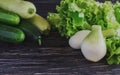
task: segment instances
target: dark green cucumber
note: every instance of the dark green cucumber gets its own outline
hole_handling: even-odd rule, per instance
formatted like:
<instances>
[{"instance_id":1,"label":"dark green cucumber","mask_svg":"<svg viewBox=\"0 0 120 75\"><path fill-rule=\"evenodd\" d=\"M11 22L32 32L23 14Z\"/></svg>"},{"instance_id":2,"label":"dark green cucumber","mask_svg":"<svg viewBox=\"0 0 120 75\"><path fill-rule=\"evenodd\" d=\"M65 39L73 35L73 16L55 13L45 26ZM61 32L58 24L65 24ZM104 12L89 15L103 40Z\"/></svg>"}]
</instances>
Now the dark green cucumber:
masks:
<instances>
[{"instance_id":1,"label":"dark green cucumber","mask_svg":"<svg viewBox=\"0 0 120 75\"><path fill-rule=\"evenodd\" d=\"M0 40L7 42L14 43L19 43L23 41L24 41L25 37L25 35L23 31L17 28L5 25L1 24L0 25Z\"/></svg>"},{"instance_id":2,"label":"dark green cucumber","mask_svg":"<svg viewBox=\"0 0 120 75\"><path fill-rule=\"evenodd\" d=\"M4 23L15 26L19 24L20 20L20 18L17 14L10 12L0 9L0 22Z\"/></svg>"},{"instance_id":3,"label":"dark green cucumber","mask_svg":"<svg viewBox=\"0 0 120 75\"><path fill-rule=\"evenodd\" d=\"M24 20L23 19L20 23L20 25L18 27L24 31L28 38L32 38L33 40L37 41L40 46L41 44L41 34L40 33L35 26L28 22Z\"/></svg>"}]
</instances>

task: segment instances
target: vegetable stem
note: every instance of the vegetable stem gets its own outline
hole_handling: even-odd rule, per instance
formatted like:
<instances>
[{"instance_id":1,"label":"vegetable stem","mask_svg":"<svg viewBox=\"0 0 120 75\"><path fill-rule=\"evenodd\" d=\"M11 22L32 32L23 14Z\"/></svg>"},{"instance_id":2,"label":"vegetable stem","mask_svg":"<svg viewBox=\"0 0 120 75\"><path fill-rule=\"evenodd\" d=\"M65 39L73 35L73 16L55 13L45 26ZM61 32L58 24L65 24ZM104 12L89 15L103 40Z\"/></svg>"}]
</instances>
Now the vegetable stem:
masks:
<instances>
[{"instance_id":1,"label":"vegetable stem","mask_svg":"<svg viewBox=\"0 0 120 75\"><path fill-rule=\"evenodd\" d=\"M116 33L117 32L113 29L106 29L108 30L103 30L102 32L104 37L107 38L115 35Z\"/></svg>"}]
</instances>

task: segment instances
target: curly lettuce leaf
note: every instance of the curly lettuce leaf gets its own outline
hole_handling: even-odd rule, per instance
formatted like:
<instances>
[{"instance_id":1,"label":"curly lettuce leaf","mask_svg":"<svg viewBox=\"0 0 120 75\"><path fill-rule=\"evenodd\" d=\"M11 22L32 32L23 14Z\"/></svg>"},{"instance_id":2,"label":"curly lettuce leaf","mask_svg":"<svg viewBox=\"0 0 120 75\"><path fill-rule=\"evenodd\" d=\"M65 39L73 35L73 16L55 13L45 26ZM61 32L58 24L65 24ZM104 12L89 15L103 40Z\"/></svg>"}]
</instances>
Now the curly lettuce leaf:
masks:
<instances>
[{"instance_id":1,"label":"curly lettuce leaf","mask_svg":"<svg viewBox=\"0 0 120 75\"><path fill-rule=\"evenodd\" d=\"M83 11L83 9L79 8L77 4L76 5L75 0L62 0L60 4L61 5L56 7L57 11L57 16L56 13L49 13L47 17L49 22L50 22L51 25L53 25L53 27L57 28L59 32L61 35L62 36L64 36L68 38L74 34L78 31L82 29L84 29L89 28L90 30L90 26L87 22L86 20L85 22L85 17Z\"/></svg>"},{"instance_id":2,"label":"curly lettuce leaf","mask_svg":"<svg viewBox=\"0 0 120 75\"><path fill-rule=\"evenodd\" d=\"M114 11L114 13L117 21L120 23L120 3L118 1L113 5Z\"/></svg>"},{"instance_id":3,"label":"curly lettuce leaf","mask_svg":"<svg viewBox=\"0 0 120 75\"><path fill-rule=\"evenodd\" d=\"M51 27L55 28L59 31L60 35L65 37L68 38L72 36L74 34L80 30L89 29L91 29L91 26L94 25L101 25L101 26L103 30L107 30L111 29L116 30L119 28L120 28L120 3L118 3L118 2L113 5L110 1L106 1L103 3L97 2L94 0L61 0L60 5L56 6L57 13L49 13L47 17L48 20L52 26ZM120 40L118 35L110 33L112 32L110 31L107 32L109 33L105 33L106 35L110 34L113 36L108 36L104 38L106 38L107 52L107 60L108 64L120 64Z\"/></svg>"},{"instance_id":4,"label":"curly lettuce leaf","mask_svg":"<svg viewBox=\"0 0 120 75\"><path fill-rule=\"evenodd\" d=\"M116 19L114 12L113 4L109 1L106 1L105 4L104 2L102 7L104 12L104 20L106 21L106 25L107 29L114 28L114 29L118 29L120 26L120 25Z\"/></svg>"},{"instance_id":5,"label":"curly lettuce leaf","mask_svg":"<svg viewBox=\"0 0 120 75\"><path fill-rule=\"evenodd\" d=\"M108 64L120 64L120 37L116 36L108 38L107 37L106 43L108 52L107 53L107 60Z\"/></svg>"}]
</instances>

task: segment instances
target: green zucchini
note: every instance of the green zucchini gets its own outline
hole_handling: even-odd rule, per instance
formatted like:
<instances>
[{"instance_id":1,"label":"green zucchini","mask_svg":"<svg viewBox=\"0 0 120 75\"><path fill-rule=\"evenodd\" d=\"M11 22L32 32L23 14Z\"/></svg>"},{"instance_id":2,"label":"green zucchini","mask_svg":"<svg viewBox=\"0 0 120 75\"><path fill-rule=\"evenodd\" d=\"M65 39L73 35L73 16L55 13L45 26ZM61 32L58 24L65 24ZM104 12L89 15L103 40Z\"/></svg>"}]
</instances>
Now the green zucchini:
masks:
<instances>
[{"instance_id":1,"label":"green zucchini","mask_svg":"<svg viewBox=\"0 0 120 75\"><path fill-rule=\"evenodd\" d=\"M20 25L18 27L22 30L23 30L25 34L26 34L28 38L32 38L34 41L38 42L39 45L41 45L41 34L37 29L36 27L35 27L30 23L24 20L21 20Z\"/></svg>"},{"instance_id":2,"label":"green zucchini","mask_svg":"<svg viewBox=\"0 0 120 75\"><path fill-rule=\"evenodd\" d=\"M25 37L25 35L23 31L17 28L5 25L1 24L0 25L0 40L3 41L13 43L19 43L23 41L24 41Z\"/></svg>"},{"instance_id":3,"label":"green zucchini","mask_svg":"<svg viewBox=\"0 0 120 75\"><path fill-rule=\"evenodd\" d=\"M3 23L4 23L14 26L18 25L20 21L20 17L16 14L11 12L5 11L1 9L0 10L0 22Z\"/></svg>"},{"instance_id":4,"label":"green zucchini","mask_svg":"<svg viewBox=\"0 0 120 75\"><path fill-rule=\"evenodd\" d=\"M48 35L50 31L51 27L50 29L50 25L48 21L38 14L35 14L35 16L31 18L27 19L30 23L34 25L41 33L42 34Z\"/></svg>"},{"instance_id":5,"label":"green zucchini","mask_svg":"<svg viewBox=\"0 0 120 75\"><path fill-rule=\"evenodd\" d=\"M27 19L25 18L30 18L34 16L36 12L36 8L34 4L28 1L18 0L0 0L0 8L4 9L5 10L13 12L17 14L21 17Z\"/></svg>"}]
</instances>

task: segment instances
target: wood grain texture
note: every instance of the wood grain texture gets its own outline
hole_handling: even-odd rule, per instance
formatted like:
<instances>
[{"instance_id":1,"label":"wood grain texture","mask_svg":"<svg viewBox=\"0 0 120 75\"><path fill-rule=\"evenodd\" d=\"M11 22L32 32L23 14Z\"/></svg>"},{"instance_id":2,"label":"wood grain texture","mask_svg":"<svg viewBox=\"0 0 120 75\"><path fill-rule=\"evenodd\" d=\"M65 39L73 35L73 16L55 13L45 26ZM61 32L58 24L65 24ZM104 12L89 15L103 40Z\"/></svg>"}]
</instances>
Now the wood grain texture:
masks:
<instances>
[{"instance_id":1,"label":"wood grain texture","mask_svg":"<svg viewBox=\"0 0 120 75\"><path fill-rule=\"evenodd\" d=\"M26 40L26 41L20 44L11 44L3 42L0 42L0 75L120 75L120 65L108 65L104 59L99 62L95 63L90 62L85 59L81 53L81 51L79 50L74 50L70 48L67 41L68 41L67 39L60 37L60 36L56 31L52 31L49 37L44 37L42 43L43 41L42 46L39 46L34 42L30 40ZM61 0L31 0L31 2L32 2L36 5L38 13L44 17L46 17L47 13L50 12L55 12L55 6L60 3L58 2Z\"/></svg>"}]
</instances>

